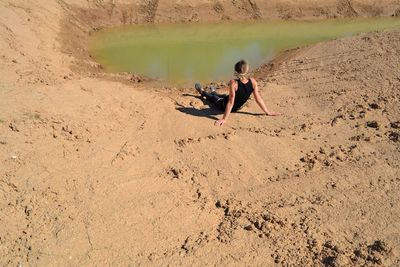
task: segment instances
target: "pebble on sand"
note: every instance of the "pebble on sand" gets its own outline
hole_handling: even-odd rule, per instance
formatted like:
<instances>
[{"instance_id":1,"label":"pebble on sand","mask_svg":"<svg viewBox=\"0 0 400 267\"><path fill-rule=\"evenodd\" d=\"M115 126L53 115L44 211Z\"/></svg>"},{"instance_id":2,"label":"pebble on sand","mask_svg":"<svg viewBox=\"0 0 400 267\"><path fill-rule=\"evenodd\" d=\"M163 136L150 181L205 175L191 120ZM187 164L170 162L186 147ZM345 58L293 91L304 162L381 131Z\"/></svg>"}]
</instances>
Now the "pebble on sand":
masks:
<instances>
[{"instance_id":1,"label":"pebble on sand","mask_svg":"<svg viewBox=\"0 0 400 267\"><path fill-rule=\"evenodd\" d=\"M379 125L377 121L368 121L366 124L367 127L371 128L375 128L375 129L379 128Z\"/></svg>"}]
</instances>

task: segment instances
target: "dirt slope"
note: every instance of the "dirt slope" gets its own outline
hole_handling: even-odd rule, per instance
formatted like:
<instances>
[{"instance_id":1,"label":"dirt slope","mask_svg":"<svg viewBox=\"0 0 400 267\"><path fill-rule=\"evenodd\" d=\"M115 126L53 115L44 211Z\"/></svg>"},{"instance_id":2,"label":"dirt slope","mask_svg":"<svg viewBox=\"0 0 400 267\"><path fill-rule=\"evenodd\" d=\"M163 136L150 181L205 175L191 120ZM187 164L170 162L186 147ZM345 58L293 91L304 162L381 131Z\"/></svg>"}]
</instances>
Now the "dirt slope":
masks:
<instances>
[{"instance_id":1,"label":"dirt slope","mask_svg":"<svg viewBox=\"0 0 400 267\"><path fill-rule=\"evenodd\" d=\"M226 127L216 129L213 125L215 115L189 88L182 91L158 88L150 82L126 82L128 76L102 74L100 66L92 62L85 46L90 31L127 21L134 23L160 21L225 19L310 17L317 1L268 1L219 1L177 1L177 5L167 1L121 1L116 4L100 1L13 1L0 2L0 265L15 266L173 265L330 266L400 266L399 126L400 108L400 31L372 33L320 44L290 52L256 72L263 95L271 109L282 111L286 115L277 119L257 115L258 109L252 100L242 113L232 115ZM400 5L395 1L325 1L321 17L360 15L372 15L372 7L382 11L376 15L391 15ZM300 7L305 16L291 15L270 6L284 6L294 15ZM211 6L216 14L206 15Z\"/></svg>"}]
</instances>

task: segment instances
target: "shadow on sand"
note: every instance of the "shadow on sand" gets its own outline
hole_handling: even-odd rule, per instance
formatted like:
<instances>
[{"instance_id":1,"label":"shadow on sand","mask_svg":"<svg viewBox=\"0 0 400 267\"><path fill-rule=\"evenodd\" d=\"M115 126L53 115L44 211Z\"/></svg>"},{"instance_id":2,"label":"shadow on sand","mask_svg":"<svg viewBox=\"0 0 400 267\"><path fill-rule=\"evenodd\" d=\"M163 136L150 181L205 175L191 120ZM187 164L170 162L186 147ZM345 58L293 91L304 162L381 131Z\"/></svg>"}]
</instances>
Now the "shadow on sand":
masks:
<instances>
[{"instance_id":1,"label":"shadow on sand","mask_svg":"<svg viewBox=\"0 0 400 267\"><path fill-rule=\"evenodd\" d=\"M210 103L201 97L197 95L187 94L183 94L183 96L188 97L194 97L199 99L202 100L204 104L209 106L208 108L202 109L197 109L193 107L186 107L177 103L178 107L176 109L181 112L190 115L197 117L206 117L213 120L218 120L217 115L222 115L224 112L216 108ZM255 116L264 116L264 114L260 113L254 113L242 111L238 111L234 113L241 114Z\"/></svg>"}]
</instances>

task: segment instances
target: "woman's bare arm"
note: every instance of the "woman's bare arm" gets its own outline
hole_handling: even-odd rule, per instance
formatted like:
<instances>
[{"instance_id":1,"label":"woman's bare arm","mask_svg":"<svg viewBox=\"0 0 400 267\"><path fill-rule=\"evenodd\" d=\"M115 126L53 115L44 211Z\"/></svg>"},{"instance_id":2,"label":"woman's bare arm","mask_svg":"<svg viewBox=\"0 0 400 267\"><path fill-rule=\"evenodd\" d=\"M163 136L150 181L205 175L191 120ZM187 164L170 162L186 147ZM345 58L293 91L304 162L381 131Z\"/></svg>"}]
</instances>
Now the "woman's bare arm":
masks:
<instances>
[{"instance_id":1,"label":"woman's bare arm","mask_svg":"<svg viewBox=\"0 0 400 267\"><path fill-rule=\"evenodd\" d=\"M216 127L217 126L221 126L225 123L229 116L232 110L234 104L235 98L235 94L237 85L236 81L232 80L229 85L229 99L225 109L225 111L222 119L215 122Z\"/></svg>"},{"instance_id":2,"label":"woman's bare arm","mask_svg":"<svg viewBox=\"0 0 400 267\"><path fill-rule=\"evenodd\" d=\"M253 85L254 91L253 89L253 94L256 102L266 115L271 116L278 116L283 114L276 112L272 112L268 110L259 92L259 91L258 85L255 79L251 78L251 81Z\"/></svg>"}]
</instances>

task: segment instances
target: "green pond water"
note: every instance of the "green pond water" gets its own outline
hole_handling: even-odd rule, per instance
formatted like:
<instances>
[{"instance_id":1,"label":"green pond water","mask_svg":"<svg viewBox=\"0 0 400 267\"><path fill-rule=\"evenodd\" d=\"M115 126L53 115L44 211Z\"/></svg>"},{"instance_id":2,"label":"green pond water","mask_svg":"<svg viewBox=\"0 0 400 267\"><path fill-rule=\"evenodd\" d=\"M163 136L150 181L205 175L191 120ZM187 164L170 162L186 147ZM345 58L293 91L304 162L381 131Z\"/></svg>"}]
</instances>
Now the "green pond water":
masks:
<instances>
[{"instance_id":1,"label":"green pond water","mask_svg":"<svg viewBox=\"0 0 400 267\"><path fill-rule=\"evenodd\" d=\"M91 40L91 52L95 59L111 72L131 72L157 78L172 83L188 84L194 81L209 82L229 79L233 74L233 65L242 58L248 61L253 69L270 60L280 52L284 50L323 41L370 31L400 28L400 19L388 18L375 19L334 20L299 22L300 21L284 22L254 22L207 24L178 24L150 26L138 26L115 29L96 33Z\"/></svg>"}]
</instances>

